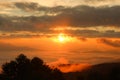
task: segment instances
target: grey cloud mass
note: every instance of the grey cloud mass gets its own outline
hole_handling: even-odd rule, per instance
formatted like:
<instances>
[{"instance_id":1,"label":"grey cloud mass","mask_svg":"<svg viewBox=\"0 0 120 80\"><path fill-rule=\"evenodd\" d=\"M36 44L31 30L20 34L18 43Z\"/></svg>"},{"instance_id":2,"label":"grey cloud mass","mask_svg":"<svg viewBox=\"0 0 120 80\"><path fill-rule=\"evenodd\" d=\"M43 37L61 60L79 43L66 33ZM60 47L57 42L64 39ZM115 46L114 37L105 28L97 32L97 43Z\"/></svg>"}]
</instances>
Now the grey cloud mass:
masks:
<instances>
[{"instance_id":1,"label":"grey cloud mass","mask_svg":"<svg viewBox=\"0 0 120 80\"><path fill-rule=\"evenodd\" d=\"M101 26L105 28L108 27L120 27L120 6L114 6L108 7L110 6L95 7L87 6L83 5L71 7L61 6L50 7L42 6L38 5L40 4L34 3L27 3L20 2L16 3L13 3L13 5L17 8L22 10L21 12L22 15L23 15L28 12L32 14L34 12L38 12L36 15L34 14L30 16L19 16L3 15L0 16L0 31L3 32L15 32L22 31L35 32L46 33L50 33L54 32L49 28L60 26L64 27L65 26L70 26L74 28L78 27L79 28L85 28L86 30L70 30L67 32L71 33L79 35L79 34L86 37L86 36L93 37L105 37L103 36L110 37L119 37L120 32L116 32L113 30L109 30L103 33L95 30L87 30L88 27L94 27ZM24 12L23 14L22 12L23 10Z\"/></svg>"},{"instance_id":2,"label":"grey cloud mass","mask_svg":"<svg viewBox=\"0 0 120 80\"><path fill-rule=\"evenodd\" d=\"M49 24L54 23L52 22L58 21L62 18L63 20L67 18L68 18L69 22L71 22L67 25L70 26L82 26L86 27L93 26L102 26L100 25L107 26L120 26L120 22L119 24L120 18L120 6L104 7L97 7L83 6L67 7L62 6L50 7L39 6L38 8L38 4L34 3L15 3L16 7L21 8L19 9L26 10L27 12L27 8L29 10L33 10L37 11L36 10L40 12L43 11L44 13L44 15L39 17L34 18L35 20L36 18L39 23L44 22L45 18L46 19L45 23L46 22ZM27 20L24 21L27 21L32 17L30 15ZM58 15L52 16L55 14L56 14ZM18 20L21 19L20 17ZM34 16L36 15L31 15ZM57 14L58 12L59 14ZM52 15L49 15L50 14Z\"/></svg>"},{"instance_id":3,"label":"grey cloud mass","mask_svg":"<svg viewBox=\"0 0 120 80\"><path fill-rule=\"evenodd\" d=\"M31 3L33 2L30 3L26 2L22 3L24 2L20 2L18 3L14 3L14 4L16 7L26 11L31 11L32 9L32 11L37 9L38 8L38 4L36 3Z\"/></svg>"}]
</instances>

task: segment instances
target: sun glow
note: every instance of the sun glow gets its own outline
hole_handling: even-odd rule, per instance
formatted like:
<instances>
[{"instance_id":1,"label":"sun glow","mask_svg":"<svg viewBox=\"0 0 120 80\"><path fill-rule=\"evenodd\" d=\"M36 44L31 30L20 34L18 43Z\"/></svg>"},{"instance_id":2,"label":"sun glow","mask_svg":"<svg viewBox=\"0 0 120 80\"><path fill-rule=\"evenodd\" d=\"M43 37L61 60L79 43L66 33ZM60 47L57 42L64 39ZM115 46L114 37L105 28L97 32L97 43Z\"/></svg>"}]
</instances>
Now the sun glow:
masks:
<instances>
[{"instance_id":1,"label":"sun glow","mask_svg":"<svg viewBox=\"0 0 120 80\"><path fill-rule=\"evenodd\" d=\"M72 37L69 36L63 33L58 34L56 37L53 38L53 39L55 42L64 43L71 41L72 41Z\"/></svg>"},{"instance_id":2,"label":"sun glow","mask_svg":"<svg viewBox=\"0 0 120 80\"><path fill-rule=\"evenodd\" d=\"M65 35L61 33L61 34L58 35L58 39L60 42L64 42L66 39Z\"/></svg>"}]
</instances>

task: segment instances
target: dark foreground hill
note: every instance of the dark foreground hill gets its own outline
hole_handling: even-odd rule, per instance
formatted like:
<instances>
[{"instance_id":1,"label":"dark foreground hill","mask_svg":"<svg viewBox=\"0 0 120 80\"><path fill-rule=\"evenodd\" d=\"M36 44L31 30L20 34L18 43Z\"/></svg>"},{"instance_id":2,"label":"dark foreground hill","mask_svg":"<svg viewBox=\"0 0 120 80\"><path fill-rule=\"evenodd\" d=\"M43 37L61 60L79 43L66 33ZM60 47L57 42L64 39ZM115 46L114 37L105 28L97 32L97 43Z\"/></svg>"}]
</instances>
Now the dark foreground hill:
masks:
<instances>
[{"instance_id":1,"label":"dark foreground hill","mask_svg":"<svg viewBox=\"0 0 120 80\"><path fill-rule=\"evenodd\" d=\"M106 63L95 65L91 67L89 67L89 68L84 70L80 72L77 72L65 73L65 76L66 80L120 80L120 62L115 62L117 63Z\"/></svg>"}]
</instances>

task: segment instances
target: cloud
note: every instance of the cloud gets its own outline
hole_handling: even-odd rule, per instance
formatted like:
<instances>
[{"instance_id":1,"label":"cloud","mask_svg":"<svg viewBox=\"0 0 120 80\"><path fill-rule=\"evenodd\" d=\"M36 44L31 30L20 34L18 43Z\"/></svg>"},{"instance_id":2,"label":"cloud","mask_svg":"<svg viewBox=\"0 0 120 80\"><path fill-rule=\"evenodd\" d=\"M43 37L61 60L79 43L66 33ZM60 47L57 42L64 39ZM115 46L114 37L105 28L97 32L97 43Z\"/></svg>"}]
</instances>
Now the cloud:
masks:
<instances>
[{"instance_id":1,"label":"cloud","mask_svg":"<svg viewBox=\"0 0 120 80\"><path fill-rule=\"evenodd\" d=\"M38 4L36 3L30 2L32 3L24 2L17 2L13 4L18 8L22 10L29 11L34 11L38 9Z\"/></svg>"},{"instance_id":2,"label":"cloud","mask_svg":"<svg viewBox=\"0 0 120 80\"><path fill-rule=\"evenodd\" d=\"M54 62L48 63L48 65L53 66L51 65L57 66L61 64L68 64L69 62L67 59L63 58L59 58L58 60Z\"/></svg>"},{"instance_id":3,"label":"cloud","mask_svg":"<svg viewBox=\"0 0 120 80\"><path fill-rule=\"evenodd\" d=\"M62 27L69 26L75 28L82 28L87 29L85 30L66 30L71 34L72 34L85 37L120 37L120 32L117 32L113 30L108 30L104 32L104 33L97 30L94 30L95 29L99 26L99 27L101 26L104 28L112 27L114 26L116 28L120 28L120 22L119 24L120 18L120 10L119 12L120 6L113 6L109 7L109 6L96 7L81 5L72 7L60 6L51 7L45 6L40 6L40 5L36 3L22 2L18 2L16 3L11 4L18 9L18 13L25 16L20 17L20 15L18 16L10 16L10 14L6 16L5 15L1 15L0 18L0 31L5 32L11 32L11 33L15 32L19 32L24 31L37 33L48 34L55 33L51 28L60 26ZM93 30L92 30L86 30L92 26ZM30 15L26 15L29 14L30 12ZM38 13L35 13L36 12Z\"/></svg>"},{"instance_id":4,"label":"cloud","mask_svg":"<svg viewBox=\"0 0 120 80\"><path fill-rule=\"evenodd\" d=\"M57 68L61 71L65 73L69 72L73 72L80 71L86 68L90 67L90 64L85 63L77 64L69 64L69 61L67 59L63 58L59 58L57 61L49 63L47 64L52 68Z\"/></svg>"},{"instance_id":5,"label":"cloud","mask_svg":"<svg viewBox=\"0 0 120 80\"><path fill-rule=\"evenodd\" d=\"M77 6L68 11L66 10L60 15L65 15L70 17L71 21L70 23L72 23L69 25L74 26L82 26L86 27L95 26L118 26L120 25L119 22L119 18L117 17L120 17L119 15L120 11L118 11L120 7L120 6L106 7L98 7L94 8L96 7L84 6Z\"/></svg>"},{"instance_id":6,"label":"cloud","mask_svg":"<svg viewBox=\"0 0 120 80\"><path fill-rule=\"evenodd\" d=\"M1 42L0 43L0 52L4 52L8 51L12 52L10 51L31 51L38 50L33 48L21 46L16 46L9 43Z\"/></svg>"},{"instance_id":7,"label":"cloud","mask_svg":"<svg viewBox=\"0 0 120 80\"><path fill-rule=\"evenodd\" d=\"M119 21L120 17L119 19L120 10L119 12L120 6L104 7L97 7L83 6L67 7L62 6L58 6L56 7L39 7L39 12L44 11L44 16L38 17L32 17L31 19L31 15L30 17L22 18L17 18L19 21L20 19L24 20L30 24L29 20L32 19L35 19L32 21L37 21L41 24L43 24L47 23L47 26L51 24L51 26L65 26L67 25L65 24L61 24L61 21L66 20L70 23L66 26L70 26L76 27L76 26L80 27L84 27L99 26L115 26L119 27L120 25ZM30 9L34 10L34 8L37 8L35 4L35 3L28 4L22 3L16 3L17 7L20 6L18 7L25 10L27 9L32 10ZM58 15L54 16L49 16L50 14L54 14L52 15L59 13ZM57 23L57 24L54 23L58 22ZM11 18L10 20L12 20ZM26 23L25 25L27 25Z\"/></svg>"},{"instance_id":8,"label":"cloud","mask_svg":"<svg viewBox=\"0 0 120 80\"><path fill-rule=\"evenodd\" d=\"M108 39L103 38L99 40L101 41L100 42L113 47L120 47L120 41L118 40L113 40L115 41Z\"/></svg>"},{"instance_id":9,"label":"cloud","mask_svg":"<svg viewBox=\"0 0 120 80\"><path fill-rule=\"evenodd\" d=\"M72 72L80 71L90 67L90 64L62 64L64 65L59 65L57 68L61 70L61 71L65 73Z\"/></svg>"},{"instance_id":10,"label":"cloud","mask_svg":"<svg viewBox=\"0 0 120 80\"><path fill-rule=\"evenodd\" d=\"M96 30L98 29L94 30L90 30L86 28L85 30L68 30L68 34L69 33L74 36L78 37L78 39L82 40L82 38L78 36L82 36L84 39L84 37L91 38L106 37L107 38L119 38L120 36L120 32L116 32L115 30L105 30L104 32L100 31ZM104 28L104 27L103 26L103 28Z\"/></svg>"},{"instance_id":11,"label":"cloud","mask_svg":"<svg viewBox=\"0 0 120 80\"><path fill-rule=\"evenodd\" d=\"M120 3L120 1L118 0L50 0L52 1L46 0L0 0L2 2L30 2L39 3L41 5L51 6L60 5L70 6L83 5L97 6L102 6L107 5L111 6L112 5L116 5ZM47 4L46 5L46 3L47 3Z\"/></svg>"}]
</instances>

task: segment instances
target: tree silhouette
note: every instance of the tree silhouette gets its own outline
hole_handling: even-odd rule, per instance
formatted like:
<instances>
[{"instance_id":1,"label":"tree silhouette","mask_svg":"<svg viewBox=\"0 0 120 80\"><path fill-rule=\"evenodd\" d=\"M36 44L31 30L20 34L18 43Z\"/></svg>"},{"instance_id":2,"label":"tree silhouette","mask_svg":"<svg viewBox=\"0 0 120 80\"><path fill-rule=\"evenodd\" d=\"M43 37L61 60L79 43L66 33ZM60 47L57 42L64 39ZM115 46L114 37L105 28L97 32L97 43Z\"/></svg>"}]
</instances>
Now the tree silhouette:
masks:
<instances>
[{"instance_id":1,"label":"tree silhouette","mask_svg":"<svg viewBox=\"0 0 120 80\"><path fill-rule=\"evenodd\" d=\"M2 65L2 74L0 74L0 80L64 80L62 72L59 71L61 70L56 69L52 69L47 66L40 58L36 57L35 57L32 59L28 59L25 55L21 54L13 61L8 62L10 63L6 63Z\"/></svg>"}]
</instances>

